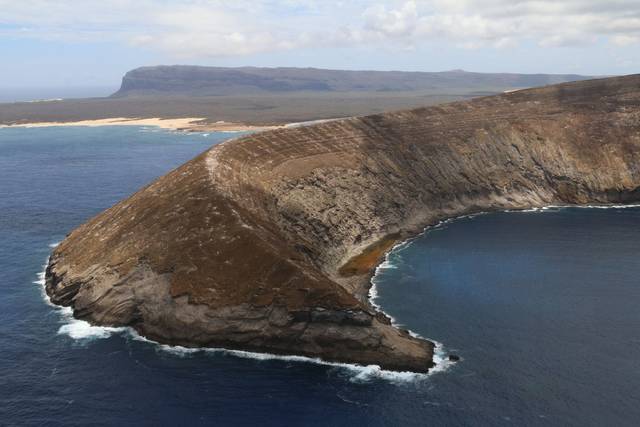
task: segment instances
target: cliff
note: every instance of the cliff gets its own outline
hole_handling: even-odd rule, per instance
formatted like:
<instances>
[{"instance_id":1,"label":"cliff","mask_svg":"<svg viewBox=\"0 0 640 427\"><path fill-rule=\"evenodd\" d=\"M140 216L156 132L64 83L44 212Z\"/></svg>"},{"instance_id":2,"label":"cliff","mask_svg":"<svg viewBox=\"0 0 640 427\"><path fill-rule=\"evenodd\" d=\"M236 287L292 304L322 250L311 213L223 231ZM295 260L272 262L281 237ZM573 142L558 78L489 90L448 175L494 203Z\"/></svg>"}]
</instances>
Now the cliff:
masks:
<instances>
[{"instance_id":1,"label":"cliff","mask_svg":"<svg viewBox=\"0 0 640 427\"><path fill-rule=\"evenodd\" d=\"M369 305L366 297L371 270L394 241L408 237L438 220L472 212L536 207L551 204L620 203L640 200L640 75L571 83L438 106L321 123L316 125L265 132L221 143L77 228L54 250L47 269L46 290L54 303L73 307L75 316L100 325L129 325L146 336L162 342L192 346L211 346L321 357L328 360L382 365L385 369L427 371L432 364L433 345L396 329Z\"/></svg>"},{"instance_id":2,"label":"cliff","mask_svg":"<svg viewBox=\"0 0 640 427\"><path fill-rule=\"evenodd\" d=\"M112 96L117 97L136 95L188 95L193 96L255 94L266 93L283 93L300 91L311 92L374 92L443 91L485 92L489 91L500 92L507 89L540 86L558 83L588 79L589 77L576 75L522 74L496 73L477 73L458 70L441 72L361 71L316 69L317 68L275 68L241 67L235 68L192 66L154 66L137 68L126 73L122 80L121 88Z\"/></svg>"}]
</instances>

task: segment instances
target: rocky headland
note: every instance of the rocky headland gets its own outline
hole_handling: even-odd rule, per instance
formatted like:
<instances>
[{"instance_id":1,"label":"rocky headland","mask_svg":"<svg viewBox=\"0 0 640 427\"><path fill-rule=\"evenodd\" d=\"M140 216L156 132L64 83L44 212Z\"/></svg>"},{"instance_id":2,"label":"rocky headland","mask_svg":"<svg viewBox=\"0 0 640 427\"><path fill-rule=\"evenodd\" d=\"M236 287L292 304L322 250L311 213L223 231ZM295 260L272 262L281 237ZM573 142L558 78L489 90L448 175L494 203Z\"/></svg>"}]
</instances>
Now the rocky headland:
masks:
<instances>
[{"instance_id":1,"label":"rocky headland","mask_svg":"<svg viewBox=\"0 0 640 427\"><path fill-rule=\"evenodd\" d=\"M316 357L331 361L379 365L385 369L425 372L432 366L433 344L397 329L368 303L367 296L371 271L394 242L407 238L442 219L475 212L537 207L553 204L599 204L632 202L640 200L640 75L570 83L431 107L338 120L307 126L267 131L225 142L208 150L77 228L53 251L46 273L46 291L54 303L73 307L75 317L100 325L131 326L143 335L161 342L189 346L207 346Z\"/></svg>"}]
</instances>

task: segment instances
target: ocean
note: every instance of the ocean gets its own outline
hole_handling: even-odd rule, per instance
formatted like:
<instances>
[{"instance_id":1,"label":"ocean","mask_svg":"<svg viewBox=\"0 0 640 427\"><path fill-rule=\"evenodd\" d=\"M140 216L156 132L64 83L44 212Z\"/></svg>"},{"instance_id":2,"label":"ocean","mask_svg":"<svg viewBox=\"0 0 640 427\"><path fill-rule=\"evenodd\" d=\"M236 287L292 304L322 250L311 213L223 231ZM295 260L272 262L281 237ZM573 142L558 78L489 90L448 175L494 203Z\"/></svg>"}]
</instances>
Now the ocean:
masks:
<instances>
[{"instance_id":1,"label":"ocean","mask_svg":"<svg viewBox=\"0 0 640 427\"><path fill-rule=\"evenodd\" d=\"M450 221L394 249L374 277L374 302L409 330L442 343L442 352L460 355L459 363L442 365L431 375L389 374L374 368L319 364L312 361L219 351L191 351L151 343L124 329L99 328L72 319L68 312L48 304L42 290L42 269L53 246L75 227L186 160L233 135L222 133L179 133L141 127L56 127L0 129L0 414L0 425L213 425L266 426L573 425L636 425L640 415L640 283L640 208L581 209L557 208L531 212L496 213Z\"/></svg>"}]
</instances>

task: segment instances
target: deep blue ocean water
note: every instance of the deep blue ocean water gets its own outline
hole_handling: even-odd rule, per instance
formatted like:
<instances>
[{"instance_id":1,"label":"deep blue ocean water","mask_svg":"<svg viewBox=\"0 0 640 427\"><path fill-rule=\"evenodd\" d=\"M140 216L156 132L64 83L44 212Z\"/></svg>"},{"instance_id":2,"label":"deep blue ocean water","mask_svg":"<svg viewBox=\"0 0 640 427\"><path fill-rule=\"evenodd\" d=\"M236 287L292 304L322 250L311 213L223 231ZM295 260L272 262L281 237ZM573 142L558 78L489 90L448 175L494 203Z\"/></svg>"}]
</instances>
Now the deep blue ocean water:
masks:
<instances>
[{"instance_id":1,"label":"deep blue ocean water","mask_svg":"<svg viewBox=\"0 0 640 427\"><path fill-rule=\"evenodd\" d=\"M431 231L392 252L376 277L377 303L409 329L443 343L445 351L458 353L464 360L430 376L383 376L371 369L353 369L286 360L259 360L212 352L185 353L142 341L126 332L112 332L74 322L44 300L38 278L52 245L80 223L229 135L182 134L137 127L0 129L0 425L300 425L309 426L518 425L637 425L640 415L640 209L564 209L525 213L499 213L454 221Z\"/></svg>"}]
</instances>

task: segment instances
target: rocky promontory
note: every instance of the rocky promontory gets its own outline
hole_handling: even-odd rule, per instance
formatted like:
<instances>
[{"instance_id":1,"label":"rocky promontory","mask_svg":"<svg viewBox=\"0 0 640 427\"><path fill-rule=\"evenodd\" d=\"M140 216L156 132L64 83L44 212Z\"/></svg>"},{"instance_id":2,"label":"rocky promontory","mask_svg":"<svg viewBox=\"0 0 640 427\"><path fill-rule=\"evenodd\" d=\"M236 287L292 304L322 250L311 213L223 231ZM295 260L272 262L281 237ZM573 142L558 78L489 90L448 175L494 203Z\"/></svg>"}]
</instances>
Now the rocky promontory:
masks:
<instances>
[{"instance_id":1,"label":"rocky promontory","mask_svg":"<svg viewBox=\"0 0 640 427\"><path fill-rule=\"evenodd\" d=\"M141 334L160 342L190 346L207 346L316 357L331 361L376 364L388 369L424 372L432 366L433 345L397 329L368 303L367 292L371 271L391 245L440 220L473 212L538 207L551 204L623 203L640 200L640 75L556 85L432 107L327 122L309 126L268 131L232 140L214 147L78 227L54 250L47 269L46 291L54 303L73 307L75 317L100 325L131 326Z\"/></svg>"}]
</instances>

